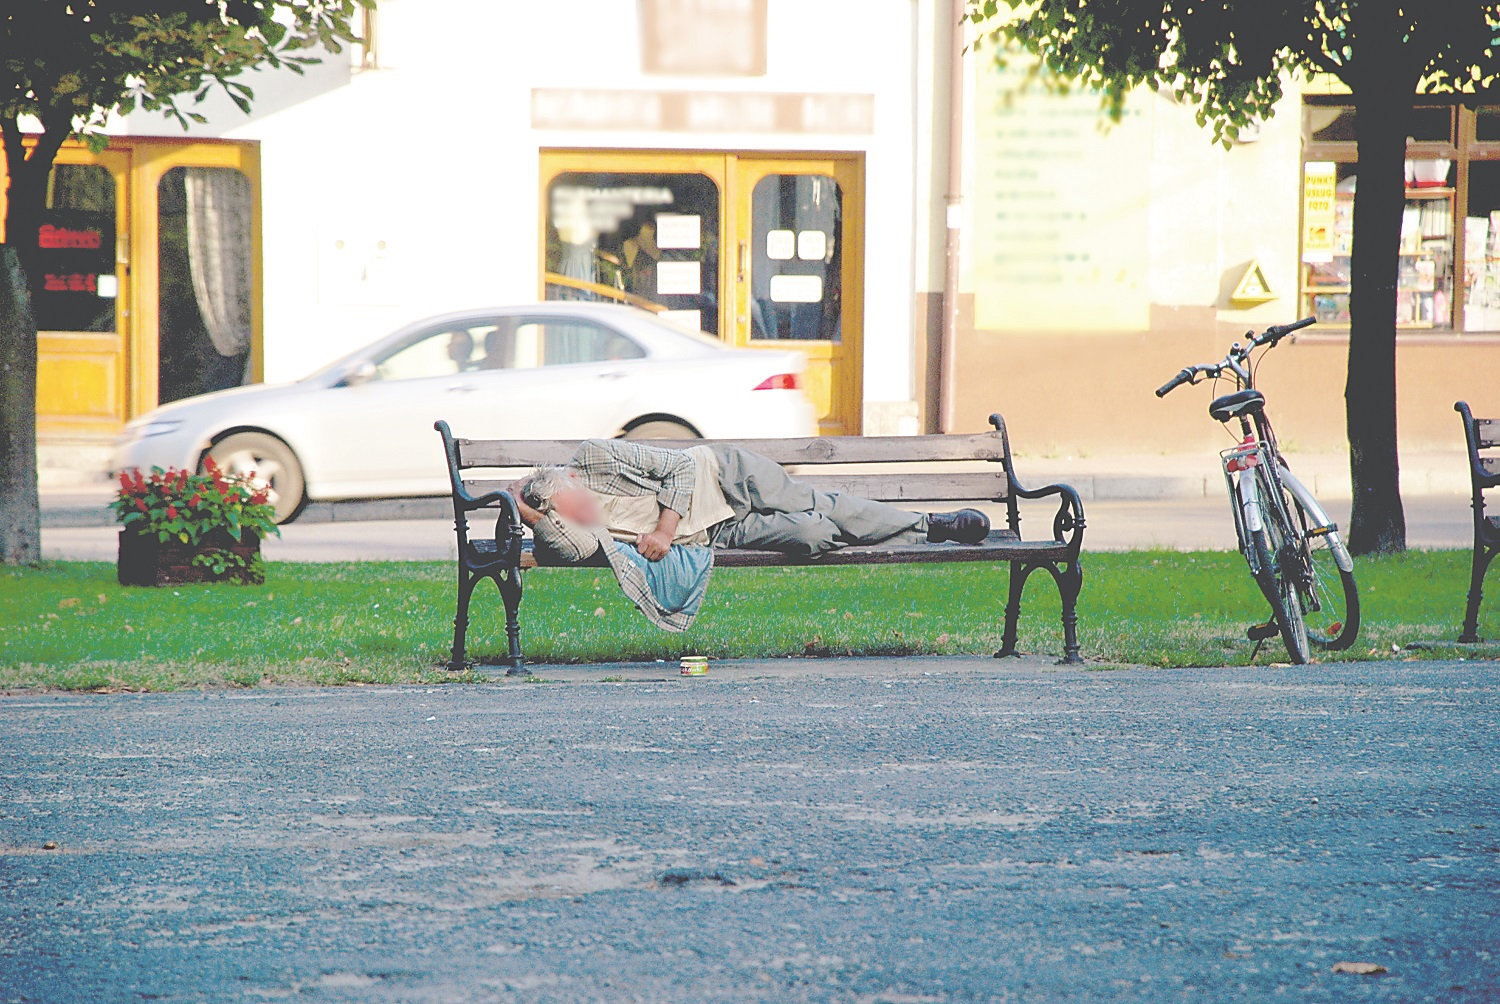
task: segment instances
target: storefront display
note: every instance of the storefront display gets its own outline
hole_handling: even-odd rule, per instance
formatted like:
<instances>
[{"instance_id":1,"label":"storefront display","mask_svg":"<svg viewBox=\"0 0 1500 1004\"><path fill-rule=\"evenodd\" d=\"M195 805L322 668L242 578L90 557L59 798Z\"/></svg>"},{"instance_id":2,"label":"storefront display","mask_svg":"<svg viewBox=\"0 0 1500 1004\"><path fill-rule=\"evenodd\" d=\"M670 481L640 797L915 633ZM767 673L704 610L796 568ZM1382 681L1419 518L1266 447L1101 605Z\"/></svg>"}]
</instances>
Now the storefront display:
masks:
<instances>
[{"instance_id":1,"label":"storefront display","mask_svg":"<svg viewBox=\"0 0 1500 1004\"><path fill-rule=\"evenodd\" d=\"M1490 136L1497 109L1436 106L1419 109L1409 144L1397 283L1397 327L1401 330L1500 332L1500 163L1489 159L1500 155L1500 135ZM1301 312L1328 326L1348 326L1354 203L1358 180L1353 111L1346 106L1309 104L1304 109L1305 155L1303 186L1301 265Z\"/></svg>"}]
</instances>

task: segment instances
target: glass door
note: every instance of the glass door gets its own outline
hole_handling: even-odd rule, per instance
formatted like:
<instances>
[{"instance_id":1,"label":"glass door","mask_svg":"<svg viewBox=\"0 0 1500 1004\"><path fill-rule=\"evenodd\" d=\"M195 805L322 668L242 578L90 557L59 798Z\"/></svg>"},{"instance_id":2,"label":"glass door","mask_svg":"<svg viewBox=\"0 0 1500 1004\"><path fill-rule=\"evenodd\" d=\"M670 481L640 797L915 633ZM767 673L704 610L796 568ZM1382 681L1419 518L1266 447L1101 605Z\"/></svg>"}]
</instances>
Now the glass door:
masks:
<instances>
[{"instance_id":1,"label":"glass door","mask_svg":"<svg viewBox=\"0 0 1500 1004\"><path fill-rule=\"evenodd\" d=\"M96 439L113 435L127 417L127 304L128 190L130 155L127 151L106 151L97 155L66 147L60 154L49 180L45 213L36 234L24 237L36 246L29 277L39 334L37 388L38 435L48 438Z\"/></svg>"},{"instance_id":2,"label":"glass door","mask_svg":"<svg viewBox=\"0 0 1500 1004\"><path fill-rule=\"evenodd\" d=\"M859 434L861 420L863 192L862 162L858 155L820 155L569 150L543 152L541 159L541 295L548 300L571 299L626 303L652 311L664 322L707 333L735 346L799 351L808 358L805 387L816 408L823 435Z\"/></svg>"},{"instance_id":3,"label":"glass door","mask_svg":"<svg viewBox=\"0 0 1500 1004\"><path fill-rule=\"evenodd\" d=\"M734 343L755 348L796 349L807 356L806 387L818 411L821 432L826 435L858 434L860 430L862 293L862 181L858 159L762 157L743 154L737 158L736 183L735 319L733 334Z\"/></svg>"}]
</instances>

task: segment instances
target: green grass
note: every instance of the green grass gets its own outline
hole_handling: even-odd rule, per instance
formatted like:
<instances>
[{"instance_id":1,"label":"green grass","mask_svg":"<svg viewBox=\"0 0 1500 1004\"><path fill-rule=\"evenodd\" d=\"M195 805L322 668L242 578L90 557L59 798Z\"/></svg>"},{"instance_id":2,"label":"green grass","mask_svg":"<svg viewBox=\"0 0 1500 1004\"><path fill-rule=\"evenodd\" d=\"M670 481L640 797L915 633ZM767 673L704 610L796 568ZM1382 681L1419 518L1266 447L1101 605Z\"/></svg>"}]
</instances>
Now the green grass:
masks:
<instances>
[{"instance_id":1,"label":"green grass","mask_svg":"<svg viewBox=\"0 0 1500 1004\"><path fill-rule=\"evenodd\" d=\"M189 586L156 590L118 587L110 563L49 563L41 568L0 571L0 688L147 689L287 683L395 683L475 679L439 670L450 642L454 586L446 563L270 564L265 586ZM624 600L607 572L543 571L529 576L522 624L529 658L537 662L641 661L704 653L714 658L794 655L989 654L997 647L1006 582L1004 569L976 564L863 568L718 570L697 624L682 636L656 631ZM1084 654L1097 663L1166 666L1245 664L1251 653L1243 629L1266 610L1238 555L1215 552L1089 553L1080 619ZM1410 642L1445 643L1456 637L1468 572L1468 552L1440 550L1358 562L1365 621L1357 646L1339 658L1384 659L1457 654L1457 648L1405 649ZM1060 655L1057 594L1048 577L1038 572L1028 585L1020 640L1023 651ZM494 590L484 587L474 605L470 655L482 661L503 652L503 616ZM1500 636L1500 582L1481 622L1481 635ZM1286 658L1279 646L1267 644L1256 661L1264 664ZM1461 652L1468 657L1500 657L1500 643Z\"/></svg>"}]
</instances>

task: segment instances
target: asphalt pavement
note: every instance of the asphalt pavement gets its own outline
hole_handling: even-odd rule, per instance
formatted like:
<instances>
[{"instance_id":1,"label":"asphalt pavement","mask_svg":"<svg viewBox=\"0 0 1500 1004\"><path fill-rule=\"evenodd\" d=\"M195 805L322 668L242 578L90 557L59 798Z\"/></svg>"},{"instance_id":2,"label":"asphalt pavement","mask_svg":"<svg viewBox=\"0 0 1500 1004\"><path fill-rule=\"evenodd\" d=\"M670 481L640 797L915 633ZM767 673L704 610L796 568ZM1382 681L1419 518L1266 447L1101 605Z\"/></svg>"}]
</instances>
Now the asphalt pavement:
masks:
<instances>
[{"instance_id":1,"label":"asphalt pavement","mask_svg":"<svg viewBox=\"0 0 1500 1004\"><path fill-rule=\"evenodd\" d=\"M1500 1000L1500 666L1488 663L1376 663L1304 667L1094 672L964 658L716 663L706 679L681 679L672 666L542 668L543 682L424 688L268 689L156 695L11 695L0 699L0 1002L205 1001L1331 1001L1471 1002Z\"/></svg>"}]
</instances>

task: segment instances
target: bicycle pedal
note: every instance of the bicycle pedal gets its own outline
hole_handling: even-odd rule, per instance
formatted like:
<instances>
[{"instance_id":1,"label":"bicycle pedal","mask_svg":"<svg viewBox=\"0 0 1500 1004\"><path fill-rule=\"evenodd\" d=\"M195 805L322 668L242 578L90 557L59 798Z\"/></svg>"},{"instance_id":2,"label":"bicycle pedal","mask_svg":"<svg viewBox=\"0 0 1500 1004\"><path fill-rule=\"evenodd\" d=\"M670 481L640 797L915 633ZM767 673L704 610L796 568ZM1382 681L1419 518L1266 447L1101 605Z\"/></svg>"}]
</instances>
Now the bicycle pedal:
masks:
<instances>
[{"instance_id":1,"label":"bicycle pedal","mask_svg":"<svg viewBox=\"0 0 1500 1004\"><path fill-rule=\"evenodd\" d=\"M1306 537L1314 537L1325 536L1337 531L1337 524L1328 524L1320 526L1310 527L1306 532Z\"/></svg>"},{"instance_id":2,"label":"bicycle pedal","mask_svg":"<svg viewBox=\"0 0 1500 1004\"><path fill-rule=\"evenodd\" d=\"M1246 633L1249 640L1258 644L1275 637L1279 634L1279 627L1273 622L1253 625L1248 628Z\"/></svg>"}]
</instances>

